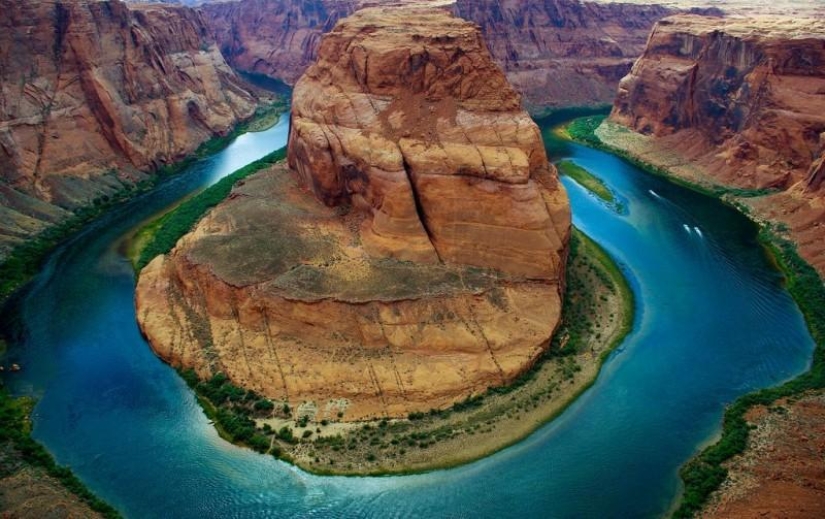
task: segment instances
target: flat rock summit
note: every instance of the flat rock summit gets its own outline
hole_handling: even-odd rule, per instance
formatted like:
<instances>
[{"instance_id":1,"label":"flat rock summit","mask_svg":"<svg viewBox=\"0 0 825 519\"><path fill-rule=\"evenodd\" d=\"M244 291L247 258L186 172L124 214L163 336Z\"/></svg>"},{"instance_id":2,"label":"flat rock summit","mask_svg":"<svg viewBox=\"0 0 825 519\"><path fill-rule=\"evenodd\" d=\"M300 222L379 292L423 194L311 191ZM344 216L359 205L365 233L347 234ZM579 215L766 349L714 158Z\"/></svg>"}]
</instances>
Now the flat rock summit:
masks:
<instances>
[{"instance_id":1,"label":"flat rock summit","mask_svg":"<svg viewBox=\"0 0 825 519\"><path fill-rule=\"evenodd\" d=\"M401 416L444 406L516 378L544 352L559 321L570 224L569 204L554 167L548 163L539 130L521 106L520 99L492 59L475 25L433 8L366 8L339 22L320 44L317 60L297 82L294 92L287 165L276 166L246 179L167 255L156 258L140 275L136 294L139 324L159 356L174 365L195 369L202 378L221 371L237 384L291 405L319 420L343 415L343 420Z\"/></svg>"}]
</instances>

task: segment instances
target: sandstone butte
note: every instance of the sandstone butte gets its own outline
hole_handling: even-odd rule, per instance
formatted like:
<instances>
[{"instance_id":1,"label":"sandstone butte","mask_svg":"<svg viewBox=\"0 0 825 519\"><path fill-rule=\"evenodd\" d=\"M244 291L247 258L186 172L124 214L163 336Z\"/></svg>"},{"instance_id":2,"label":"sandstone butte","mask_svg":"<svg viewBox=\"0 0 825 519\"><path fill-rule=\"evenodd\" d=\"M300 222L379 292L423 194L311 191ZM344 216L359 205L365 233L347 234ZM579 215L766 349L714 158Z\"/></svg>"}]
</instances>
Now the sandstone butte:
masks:
<instances>
[{"instance_id":1,"label":"sandstone butte","mask_svg":"<svg viewBox=\"0 0 825 519\"><path fill-rule=\"evenodd\" d=\"M0 125L0 257L48 225L65 220L71 211L143 178L158 166L180 160L209 138L229 132L239 120L251 116L257 103L225 62L201 15L185 7L156 5L129 6L117 0L105 1L88 0L23 2L12 0L0 0Z\"/></svg>"},{"instance_id":2,"label":"sandstone butte","mask_svg":"<svg viewBox=\"0 0 825 519\"><path fill-rule=\"evenodd\" d=\"M525 0L458 0L454 2L435 0L396 0L396 3L447 3L454 14L479 25L495 61L503 68L509 80L523 96L527 108L536 112L548 107L608 104L612 102L618 82L630 69L633 62L643 51L648 34L656 21L677 11L657 5L605 4L567 0L536 2ZM292 85L314 60L322 34L330 30L337 20L365 5L379 3L371 0L241 0L237 2L209 3L199 8L212 28L227 60L237 69L272 76Z\"/></svg>"},{"instance_id":3,"label":"sandstone butte","mask_svg":"<svg viewBox=\"0 0 825 519\"><path fill-rule=\"evenodd\" d=\"M823 274L825 270L825 22L820 18L721 18L679 15L664 19L654 28L644 53L621 83L610 119L650 137L632 144L617 133L606 140L692 181L707 185L721 185L750 190L771 189L772 195L740 198L757 218L785 223L802 256Z\"/></svg>"},{"instance_id":4,"label":"sandstone butte","mask_svg":"<svg viewBox=\"0 0 825 519\"><path fill-rule=\"evenodd\" d=\"M343 420L406 416L410 412L441 408L491 387L508 383L529 367L546 348L559 321L570 220L569 203L554 167L548 163L539 130L520 105L520 99L491 58L477 27L437 9L378 8L362 10L342 21L322 39L317 61L294 86L288 164L248 178L167 255L156 258L140 274L136 295L138 322L157 354L172 365L195 369L202 378L221 371L237 384L293 406L319 420L343 414Z\"/></svg>"}]
</instances>

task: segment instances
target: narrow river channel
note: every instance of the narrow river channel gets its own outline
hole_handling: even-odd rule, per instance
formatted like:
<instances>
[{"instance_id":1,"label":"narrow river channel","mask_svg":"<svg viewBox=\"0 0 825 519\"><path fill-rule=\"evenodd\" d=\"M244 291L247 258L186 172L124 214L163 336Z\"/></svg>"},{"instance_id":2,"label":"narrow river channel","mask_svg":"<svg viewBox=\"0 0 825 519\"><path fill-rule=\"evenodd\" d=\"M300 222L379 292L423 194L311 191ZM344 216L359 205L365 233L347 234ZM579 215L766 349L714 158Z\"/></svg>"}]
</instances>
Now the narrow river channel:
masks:
<instances>
[{"instance_id":1,"label":"narrow river channel","mask_svg":"<svg viewBox=\"0 0 825 519\"><path fill-rule=\"evenodd\" d=\"M595 385L560 417L518 444L483 460L459 468L412 476L376 478L316 477L274 459L221 441L179 376L151 353L134 322L134 274L121 252L124 237L142 221L195 190L286 144L286 118L271 130L243 135L225 150L192 166L188 171L107 215L60 249L52 257L14 313L23 333L6 355L25 369L7 380L15 393L38 396L33 433L62 464L69 465L91 489L130 518L279 517L656 517L666 513L679 492L678 467L719 430L724 405L744 393L791 378L807 368L814 347L801 315L756 240L756 228L738 213L716 201L647 174L610 155L573 144L566 145L564 155L602 179L621 199L620 209L608 206L565 177L576 225L602 245L626 271L637 297L636 328L606 363Z\"/></svg>"}]
</instances>

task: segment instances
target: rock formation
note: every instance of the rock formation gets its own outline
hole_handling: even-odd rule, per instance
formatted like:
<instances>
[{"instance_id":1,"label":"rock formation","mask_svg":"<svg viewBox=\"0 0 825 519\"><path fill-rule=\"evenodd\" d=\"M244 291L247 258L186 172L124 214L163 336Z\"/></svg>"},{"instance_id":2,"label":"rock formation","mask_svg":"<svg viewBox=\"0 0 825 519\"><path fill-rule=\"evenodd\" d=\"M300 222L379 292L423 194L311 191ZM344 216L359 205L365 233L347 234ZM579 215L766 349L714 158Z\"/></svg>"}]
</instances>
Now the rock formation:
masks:
<instances>
[{"instance_id":1,"label":"rock formation","mask_svg":"<svg viewBox=\"0 0 825 519\"><path fill-rule=\"evenodd\" d=\"M675 170L697 182L753 190L777 190L777 195L743 199L761 217L783 222L790 227L792 237L799 243L802 255L825 273L825 207L822 188L825 157L825 23L818 19L748 18L720 18L680 15L660 21L652 32L646 51L621 83L610 119L650 137L656 148L679 157L671 162L690 165ZM655 153L645 157L656 163Z\"/></svg>"},{"instance_id":2,"label":"rock formation","mask_svg":"<svg viewBox=\"0 0 825 519\"><path fill-rule=\"evenodd\" d=\"M253 114L255 101L225 62L200 15L189 8L170 6L129 6L116 0L98 2L89 0L26 2L0 0L0 85L0 250L4 250L47 225L66 217L69 211L143 177L142 172L183 158L209 138L227 133L238 121Z\"/></svg>"},{"instance_id":3,"label":"rock formation","mask_svg":"<svg viewBox=\"0 0 825 519\"><path fill-rule=\"evenodd\" d=\"M495 60L505 71L509 80L524 95L527 108L538 110L545 107L611 103L619 80L628 72L634 59L641 54L649 32L655 21L675 11L659 6L583 3L576 0L556 0L539 3L522 0L459 0L451 7L457 15L480 25ZM215 32L224 54L232 65L240 70L265 74L293 84L315 58L320 36L331 28L339 18L346 16L365 4L374 3L367 0L312 0L301 2L290 0L243 0L236 2L204 5L201 9Z\"/></svg>"},{"instance_id":4,"label":"rock formation","mask_svg":"<svg viewBox=\"0 0 825 519\"><path fill-rule=\"evenodd\" d=\"M200 10L211 27L225 57L235 69L270 76L293 85L309 65L314 61L322 34L330 31L338 20L347 16L358 8L357 0L311 0L298 2L291 0L246 0L237 2L216 3L202 6Z\"/></svg>"},{"instance_id":5,"label":"rock formation","mask_svg":"<svg viewBox=\"0 0 825 519\"><path fill-rule=\"evenodd\" d=\"M505 71L510 82L523 94L532 109L556 106L576 106L612 103L620 79L627 74L634 60L643 52L649 31L657 20L675 12L660 5L602 4L572 0L554 0L542 2L523 0L456 0L456 11L459 16L479 24L492 54Z\"/></svg>"},{"instance_id":6,"label":"rock formation","mask_svg":"<svg viewBox=\"0 0 825 519\"><path fill-rule=\"evenodd\" d=\"M559 319L570 215L566 195L545 153L539 131L520 106L519 98L491 59L476 27L437 9L365 9L342 21L322 40L318 60L295 86L288 154L290 171L278 167L249 179L209 215L166 256L157 258L141 273L137 291L138 320L156 352L172 364L195 368L202 377L221 371L237 383L274 399L287 401L324 419L343 411L345 420L397 415L441 407L517 377L544 351Z\"/></svg>"}]
</instances>

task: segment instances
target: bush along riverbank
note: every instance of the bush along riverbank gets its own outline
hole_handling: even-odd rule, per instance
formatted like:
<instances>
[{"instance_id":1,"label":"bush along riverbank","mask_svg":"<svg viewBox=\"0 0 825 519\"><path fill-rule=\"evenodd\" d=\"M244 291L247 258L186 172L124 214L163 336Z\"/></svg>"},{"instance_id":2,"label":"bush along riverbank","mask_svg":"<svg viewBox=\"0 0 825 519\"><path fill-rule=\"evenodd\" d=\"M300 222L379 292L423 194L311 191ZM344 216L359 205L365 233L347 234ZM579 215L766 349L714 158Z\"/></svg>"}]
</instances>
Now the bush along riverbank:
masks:
<instances>
[{"instance_id":1,"label":"bush along riverbank","mask_svg":"<svg viewBox=\"0 0 825 519\"><path fill-rule=\"evenodd\" d=\"M217 136L203 143L195 152L178 162L160 167L144 179L134 184L125 185L117 191L97 198L91 204L75 209L71 217L60 223L46 228L38 234L12 250L0 265L0 305L4 304L13 294L37 274L46 258L58 245L113 208L142 193L149 191L165 180L180 173L197 160L211 155L225 148L238 136L249 131L259 131L273 125L288 107L287 100L279 100L258 108L255 115L249 120L239 124L225 136Z\"/></svg>"},{"instance_id":2,"label":"bush along riverbank","mask_svg":"<svg viewBox=\"0 0 825 519\"><path fill-rule=\"evenodd\" d=\"M230 193L233 185L243 179L284 159L286 155L286 148L281 148L223 178L215 184L185 201L168 213L151 222L137 233L141 238L142 245L130 251L136 271L140 270L148 264L156 256L169 252L181 237L192 229L208 210L224 200Z\"/></svg>"},{"instance_id":3,"label":"bush along riverbank","mask_svg":"<svg viewBox=\"0 0 825 519\"><path fill-rule=\"evenodd\" d=\"M809 371L782 385L764 389L742 396L731 404L724 413L722 431L718 441L704 449L681 468L680 475L684 483L684 490L673 516L677 518L692 517L704 507L713 492L720 488L727 476L726 461L744 452L748 445L750 426L745 417L747 412L755 406L771 406L779 399L799 396L809 391L825 389L825 285L815 269L801 258L794 243L782 236L782 224L758 221L760 228L759 239L771 255L778 269L784 274L787 289L798 305L816 345ZM569 137L584 144L592 146L622 157L642 169L664 177L686 187L718 198L749 216L747 209L734 201L734 197L762 196L769 192L733 189L722 186L700 186L676 177L665 169L646 163L627 152L604 143L595 132L601 123L596 119L575 119L563 129Z\"/></svg>"},{"instance_id":4,"label":"bush along riverbank","mask_svg":"<svg viewBox=\"0 0 825 519\"><path fill-rule=\"evenodd\" d=\"M57 509L68 516L77 517L94 517L119 518L120 514L112 507L92 494L73 474L68 468L59 466L45 449L30 437L31 423L29 418L34 402L27 398L13 398L0 386L0 462L0 496L8 496L0 501L0 515L6 517L5 512L10 512L12 517L16 517L14 508L19 507L32 517L48 517ZM19 489L25 487L29 495L21 499ZM7 495L4 491L8 487L10 491Z\"/></svg>"},{"instance_id":5,"label":"bush along riverbank","mask_svg":"<svg viewBox=\"0 0 825 519\"><path fill-rule=\"evenodd\" d=\"M609 353L621 342L632 327L634 304L633 294L622 272L605 251L578 230L572 236L562 323L546 353L521 377L508 386L490 388L484 393L471 396L449 408L411 414L405 419L387 419L368 422L343 422L336 419L313 422L314 408L305 404L291 406L283 402L273 401L233 385L222 373L202 381L190 370L181 374L194 390L205 412L225 439L290 462L310 472L321 474L376 475L419 472L459 465L488 455L520 440L559 414L592 384Z\"/></svg>"}]
</instances>

